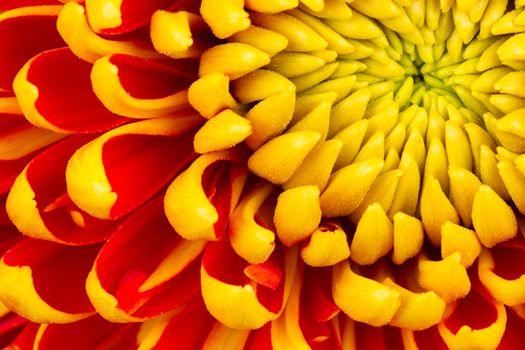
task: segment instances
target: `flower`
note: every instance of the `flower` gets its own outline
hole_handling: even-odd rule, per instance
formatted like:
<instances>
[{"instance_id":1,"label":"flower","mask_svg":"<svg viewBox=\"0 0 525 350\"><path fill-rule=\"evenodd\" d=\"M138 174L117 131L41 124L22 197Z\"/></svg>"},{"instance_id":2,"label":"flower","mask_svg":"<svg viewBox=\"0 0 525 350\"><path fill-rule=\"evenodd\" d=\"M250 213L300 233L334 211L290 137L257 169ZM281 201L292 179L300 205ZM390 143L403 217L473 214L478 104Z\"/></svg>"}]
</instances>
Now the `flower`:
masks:
<instances>
[{"instance_id":1,"label":"flower","mask_svg":"<svg viewBox=\"0 0 525 350\"><path fill-rule=\"evenodd\" d=\"M525 92L525 1L489 0L89 0L4 0L0 6L0 303L0 343L10 349L319 349L518 349L525 326Z\"/></svg>"}]
</instances>

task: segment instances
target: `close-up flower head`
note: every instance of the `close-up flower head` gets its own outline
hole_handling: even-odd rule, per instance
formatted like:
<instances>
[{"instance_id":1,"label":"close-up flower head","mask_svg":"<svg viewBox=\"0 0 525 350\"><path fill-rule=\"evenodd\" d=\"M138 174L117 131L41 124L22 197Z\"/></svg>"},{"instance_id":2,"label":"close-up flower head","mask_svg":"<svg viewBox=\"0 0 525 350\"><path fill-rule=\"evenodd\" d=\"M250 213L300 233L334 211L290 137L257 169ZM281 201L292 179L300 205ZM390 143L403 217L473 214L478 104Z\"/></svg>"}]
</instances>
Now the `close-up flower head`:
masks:
<instances>
[{"instance_id":1,"label":"close-up flower head","mask_svg":"<svg viewBox=\"0 0 525 350\"><path fill-rule=\"evenodd\" d=\"M19 350L517 350L525 348L525 0L0 0L0 349Z\"/></svg>"}]
</instances>

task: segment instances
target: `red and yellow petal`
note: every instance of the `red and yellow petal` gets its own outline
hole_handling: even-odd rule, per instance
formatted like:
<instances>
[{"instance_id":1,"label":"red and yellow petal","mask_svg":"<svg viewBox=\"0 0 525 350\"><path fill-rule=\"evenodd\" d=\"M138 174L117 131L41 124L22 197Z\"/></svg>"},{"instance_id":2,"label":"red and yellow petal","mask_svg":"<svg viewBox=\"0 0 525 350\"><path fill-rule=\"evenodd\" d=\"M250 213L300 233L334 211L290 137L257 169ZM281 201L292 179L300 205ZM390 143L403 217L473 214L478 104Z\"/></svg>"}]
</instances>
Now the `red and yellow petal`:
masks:
<instances>
[{"instance_id":1,"label":"red and yellow petal","mask_svg":"<svg viewBox=\"0 0 525 350\"><path fill-rule=\"evenodd\" d=\"M132 118L145 118L162 117L172 115L184 108L188 108L187 90L192 80L192 74L154 61L126 55L112 55L100 58L94 63L91 73L91 79L93 90L98 98L106 108L116 114Z\"/></svg>"},{"instance_id":2,"label":"red and yellow petal","mask_svg":"<svg viewBox=\"0 0 525 350\"><path fill-rule=\"evenodd\" d=\"M84 60L92 63L104 56L112 54L125 54L145 58L162 58L163 56L155 51L150 43L146 39L130 40L110 40L97 35L89 25L86 16L86 10L83 5L75 2L69 2L64 6L59 15L57 22L57 27L60 34L75 55Z\"/></svg>"},{"instance_id":3,"label":"red and yellow petal","mask_svg":"<svg viewBox=\"0 0 525 350\"><path fill-rule=\"evenodd\" d=\"M140 209L125 221L103 247L88 278L86 287L91 301L100 315L112 322L133 322L151 318L172 310L182 304L199 290L199 276L200 256L205 247L206 242L202 241L193 242L182 239L173 229L164 216L162 198L157 198Z\"/></svg>"},{"instance_id":4,"label":"red and yellow petal","mask_svg":"<svg viewBox=\"0 0 525 350\"><path fill-rule=\"evenodd\" d=\"M58 242L63 244L82 245L94 243L108 238L120 222L108 222L94 218L74 205L67 194L65 174L67 162L76 149L90 141L96 136L85 136L81 135L71 137L51 147L34 158L15 180L7 198L6 209L10 219L20 232L30 237Z\"/></svg>"},{"instance_id":5,"label":"red and yellow petal","mask_svg":"<svg viewBox=\"0 0 525 350\"><path fill-rule=\"evenodd\" d=\"M68 48L60 48L43 52L27 62L17 75L13 86L21 108L26 118L34 125L59 133L67 133L98 132L113 128L126 122L126 118L115 115L104 107L93 92L91 85L90 76L91 65L78 59Z\"/></svg>"},{"instance_id":6,"label":"red and yellow petal","mask_svg":"<svg viewBox=\"0 0 525 350\"><path fill-rule=\"evenodd\" d=\"M94 313L94 310L87 296L84 285L89 270L100 247L98 245L82 247L67 247L54 243L30 239L26 239L12 248L5 254L0 262L0 270L3 277L0 287L0 300L9 308L24 317L38 323L67 323L82 319Z\"/></svg>"},{"instance_id":7,"label":"red and yellow petal","mask_svg":"<svg viewBox=\"0 0 525 350\"><path fill-rule=\"evenodd\" d=\"M192 134L187 132L200 123L198 116L186 116L149 119L115 128L78 149L69 160L66 171L66 179L68 194L77 206L91 215L101 219L115 219L128 213L150 198L178 173L194 156L192 149Z\"/></svg>"},{"instance_id":8,"label":"red and yellow petal","mask_svg":"<svg viewBox=\"0 0 525 350\"><path fill-rule=\"evenodd\" d=\"M276 288L267 287L256 280L250 279L244 270L248 266L247 262L235 254L227 240L223 239L219 242L209 243L204 255L201 270L201 282L202 294L207 308L214 317L228 327L238 329L258 329L268 322L278 317L286 303L292 287L297 268L297 250L293 248L284 252L277 252L278 265L283 277ZM251 277L263 277L258 274ZM261 282L268 281L264 277ZM237 312L231 313L234 308Z\"/></svg>"},{"instance_id":9,"label":"red and yellow petal","mask_svg":"<svg viewBox=\"0 0 525 350\"><path fill-rule=\"evenodd\" d=\"M64 42L58 33L55 24L58 14L62 7L57 1L46 1L49 3L54 3L56 6L34 6L26 1L17 5L8 3L16 1L3 1L0 5L0 12L9 9L10 6L17 7L21 5L30 7L17 8L4 12L0 14L0 42L2 42L0 49L0 65L2 68L0 71L0 90L12 91L12 84L16 74L29 59L40 52L51 49L64 46ZM45 1L32 1L36 5L40 5Z\"/></svg>"},{"instance_id":10,"label":"red and yellow petal","mask_svg":"<svg viewBox=\"0 0 525 350\"><path fill-rule=\"evenodd\" d=\"M170 223L181 236L189 240L217 240L223 236L230 215L238 200L246 179L247 172L245 166L236 166L235 164L241 162L244 158L243 152L237 149L209 153L201 156L197 159L171 183L167 190L164 201L166 215Z\"/></svg>"}]
</instances>

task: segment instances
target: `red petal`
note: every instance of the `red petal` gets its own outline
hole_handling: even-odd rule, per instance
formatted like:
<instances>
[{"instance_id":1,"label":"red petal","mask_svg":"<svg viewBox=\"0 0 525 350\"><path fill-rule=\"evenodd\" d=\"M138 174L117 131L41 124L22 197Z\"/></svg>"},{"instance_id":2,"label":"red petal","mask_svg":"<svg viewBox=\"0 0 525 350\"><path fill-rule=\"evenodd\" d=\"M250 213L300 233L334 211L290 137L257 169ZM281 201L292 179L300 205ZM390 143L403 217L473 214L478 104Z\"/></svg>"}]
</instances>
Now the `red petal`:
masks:
<instances>
[{"instance_id":1,"label":"red petal","mask_svg":"<svg viewBox=\"0 0 525 350\"><path fill-rule=\"evenodd\" d=\"M268 323L259 329L251 331L243 350L271 350L273 349L271 341L271 323Z\"/></svg>"},{"instance_id":2,"label":"red petal","mask_svg":"<svg viewBox=\"0 0 525 350\"><path fill-rule=\"evenodd\" d=\"M63 4L56 0L2 0L2 3L0 3L0 12L16 8L31 6L48 5L58 5Z\"/></svg>"},{"instance_id":3,"label":"red petal","mask_svg":"<svg viewBox=\"0 0 525 350\"><path fill-rule=\"evenodd\" d=\"M56 28L56 23L57 15L23 15L10 18L8 13L3 13L1 17L8 17L0 21L0 57L0 89L12 91L12 83L16 74L29 59L35 55L43 51L54 48L61 47L65 45ZM0 13L4 10L15 7L36 4L48 3L58 5L58 1L46 0L48 1L39 0L3 0L0 6Z\"/></svg>"},{"instance_id":4,"label":"red petal","mask_svg":"<svg viewBox=\"0 0 525 350\"><path fill-rule=\"evenodd\" d=\"M102 349L129 350L137 348L136 337L139 328L139 324L120 324L110 323L97 315L95 315L80 321L67 324L55 324L47 325L43 330L38 340L38 349L43 350L67 350L72 349L81 350Z\"/></svg>"},{"instance_id":5,"label":"red petal","mask_svg":"<svg viewBox=\"0 0 525 350\"><path fill-rule=\"evenodd\" d=\"M3 348L12 343L15 338L24 330L25 326L29 324L29 321L13 313L10 313L0 318L0 348L4 349Z\"/></svg>"},{"instance_id":6,"label":"red petal","mask_svg":"<svg viewBox=\"0 0 525 350\"><path fill-rule=\"evenodd\" d=\"M507 320L505 332L497 349L500 350L511 350L518 349L522 348L523 344L523 336L525 333L525 321L520 317L511 309L507 307Z\"/></svg>"},{"instance_id":7,"label":"red petal","mask_svg":"<svg viewBox=\"0 0 525 350\"><path fill-rule=\"evenodd\" d=\"M197 306L192 306L171 318L168 324L162 333L159 340L153 349L156 350L168 350L173 349L175 343L178 350L188 350L201 349L203 344L215 321L202 304Z\"/></svg>"},{"instance_id":8,"label":"red petal","mask_svg":"<svg viewBox=\"0 0 525 350\"><path fill-rule=\"evenodd\" d=\"M322 322L326 321L334 317L340 310L333 301L331 289L332 287L332 268L313 268L306 265L304 275L302 302L306 305L308 305L307 311L312 319Z\"/></svg>"},{"instance_id":9,"label":"red petal","mask_svg":"<svg viewBox=\"0 0 525 350\"><path fill-rule=\"evenodd\" d=\"M33 323L29 323L17 337L10 346L5 349L10 350L33 350L33 346L36 336L38 330L40 325Z\"/></svg>"}]
</instances>

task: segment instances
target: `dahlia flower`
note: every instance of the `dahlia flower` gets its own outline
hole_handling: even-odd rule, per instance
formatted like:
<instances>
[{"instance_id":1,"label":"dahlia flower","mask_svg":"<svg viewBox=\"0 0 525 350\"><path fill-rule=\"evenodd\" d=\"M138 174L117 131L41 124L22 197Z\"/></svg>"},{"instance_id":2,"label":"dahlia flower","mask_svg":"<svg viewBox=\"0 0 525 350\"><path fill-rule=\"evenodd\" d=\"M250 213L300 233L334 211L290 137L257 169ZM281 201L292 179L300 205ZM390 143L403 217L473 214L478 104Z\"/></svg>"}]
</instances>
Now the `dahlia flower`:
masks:
<instances>
[{"instance_id":1,"label":"dahlia flower","mask_svg":"<svg viewBox=\"0 0 525 350\"><path fill-rule=\"evenodd\" d=\"M522 349L525 324L525 0L1 0L0 13L0 346L9 349L136 349L331 350Z\"/></svg>"}]
</instances>

